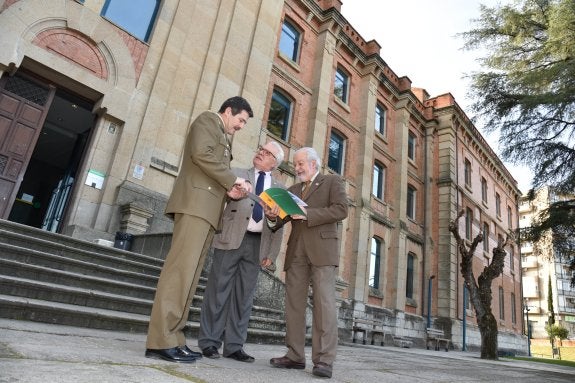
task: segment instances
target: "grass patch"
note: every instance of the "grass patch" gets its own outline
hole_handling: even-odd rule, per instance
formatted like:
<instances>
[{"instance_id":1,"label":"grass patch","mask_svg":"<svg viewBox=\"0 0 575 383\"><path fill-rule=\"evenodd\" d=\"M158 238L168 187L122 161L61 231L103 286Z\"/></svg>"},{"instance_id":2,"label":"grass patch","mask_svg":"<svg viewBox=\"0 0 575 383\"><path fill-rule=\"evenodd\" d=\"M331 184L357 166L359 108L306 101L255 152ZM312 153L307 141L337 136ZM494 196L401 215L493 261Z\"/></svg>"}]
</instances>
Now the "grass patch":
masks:
<instances>
[{"instance_id":1,"label":"grass patch","mask_svg":"<svg viewBox=\"0 0 575 383\"><path fill-rule=\"evenodd\" d=\"M509 357L508 359L520 360L533 362L537 362L551 364L558 365L575 368L575 362L571 361L554 359L540 358L530 357L532 358L526 357Z\"/></svg>"}]
</instances>

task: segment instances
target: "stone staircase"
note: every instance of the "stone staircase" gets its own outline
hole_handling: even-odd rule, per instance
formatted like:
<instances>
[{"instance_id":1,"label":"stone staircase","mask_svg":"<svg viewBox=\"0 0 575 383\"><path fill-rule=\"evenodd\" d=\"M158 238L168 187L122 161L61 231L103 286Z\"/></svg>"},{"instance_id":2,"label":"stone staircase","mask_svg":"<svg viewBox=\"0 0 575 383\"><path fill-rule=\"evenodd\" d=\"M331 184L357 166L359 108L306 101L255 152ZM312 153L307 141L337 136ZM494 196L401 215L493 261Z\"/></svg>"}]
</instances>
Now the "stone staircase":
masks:
<instances>
[{"instance_id":1,"label":"stone staircase","mask_svg":"<svg viewBox=\"0 0 575 383\"><path fill-rule=\"evenodd\" d=\"M146 333L157 281L163 262L161 258L122 250L76 239L3 220L0 220L0 317L93 328ZM283 343L285 334L283 302L283 284L269 272L261 271L248 332L248 342L267 343ZM195 295L185 331L188 337L196 337L199 324L200 309L205 282L202 277Z\"/></svg>"}]
</instances>

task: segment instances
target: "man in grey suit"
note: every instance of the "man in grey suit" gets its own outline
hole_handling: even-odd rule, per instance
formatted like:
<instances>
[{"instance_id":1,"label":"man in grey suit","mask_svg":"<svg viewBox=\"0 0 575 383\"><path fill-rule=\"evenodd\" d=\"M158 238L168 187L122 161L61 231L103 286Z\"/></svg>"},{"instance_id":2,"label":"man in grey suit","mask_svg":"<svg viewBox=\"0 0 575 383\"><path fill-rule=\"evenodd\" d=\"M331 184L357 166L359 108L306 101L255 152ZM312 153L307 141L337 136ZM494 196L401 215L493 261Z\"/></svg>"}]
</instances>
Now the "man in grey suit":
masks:
<instances>
[{"instance_id":1,"label":"man in grey suit","mask_svg":"<svg viewBox=\"0 0 575 383\"><path fill-rule=\"evenodd\" d=\"M262 206L250 199L229 200L222 217L221 233L215 235L213 243L214 250L211 269L208 279L201 312L198 345L205 357L215 359L220 357L218 350L223 343L223 356L244 362L252 362L256 360L242 349L247 337L247 330L255 293L260 266L269 267L278 255L282 239L283 230L271 231L263 214ZM270 187L283 187L271 175L272 170L282 163L284 156L283 148L276 142L271 141L257 150L253 160L253 167L249 169L233 169L236 175L251 182L257 193Z\"/></svg>"},{"instance_id":2,"label":"man in grey suit","mask_svg":"<svg viewBox=\"0 0 575 383\"><path fill-rule=\"evenodd\" d=\"M314 376L331 378L338 341L337 311L335 296L335 285L340 254L339 249L337 223L346 218L348 203L343 181L338 175L320 175L321 162L314 148L305 147L295 152L293 161L296 174L301 182L291 186L288 190L303 199L307 205L304 216L295 215L291 217L291 231L287 245L284 268L286 275L286 343L288 350L285 356L270 359L270 364L278 368L305 369L306 311L308 291L311 282L313 293L312 360L314 366L312 372ZM266 214L270 219L275 217L277 209L265 208ZM286 221L279 221L277 226L281 226Z\"/></svg>"}]
</instances>

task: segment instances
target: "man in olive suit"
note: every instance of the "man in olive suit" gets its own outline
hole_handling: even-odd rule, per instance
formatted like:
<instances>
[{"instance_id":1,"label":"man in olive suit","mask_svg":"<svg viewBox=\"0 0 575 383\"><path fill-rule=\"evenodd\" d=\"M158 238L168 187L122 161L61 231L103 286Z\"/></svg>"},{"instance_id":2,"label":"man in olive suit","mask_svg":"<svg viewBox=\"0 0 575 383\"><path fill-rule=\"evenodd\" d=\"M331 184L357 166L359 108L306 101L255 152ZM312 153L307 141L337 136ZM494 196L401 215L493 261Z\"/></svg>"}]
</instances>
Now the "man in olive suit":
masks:
<instances>
[{"instance_id":1,"label":"man in olive suit","mask_svg":"<svg viewBox=\"0 0 575 383\"><path fill-rule=\"evenodd\" d=\"M220 225L220 218L227 198L237 199L244 198L247 192L252 190L251 184L244 179L235 175L230 168L230 162L232 158L230 136L244 127L248 119L254 115L248 102L240 97L232 97L223 103L217 113L209 111L203 112L191 124L184 148L182 165L166 208L165 213L174 219L174 227L171 247L164 263L159 279L149 324L145 356L175 362L190 363L201 357L200 353L191 351L187 346L183 329L187 321L190 307L198 282L206 254L211 244L215 230Z\"/></svg>"}]
</instances>

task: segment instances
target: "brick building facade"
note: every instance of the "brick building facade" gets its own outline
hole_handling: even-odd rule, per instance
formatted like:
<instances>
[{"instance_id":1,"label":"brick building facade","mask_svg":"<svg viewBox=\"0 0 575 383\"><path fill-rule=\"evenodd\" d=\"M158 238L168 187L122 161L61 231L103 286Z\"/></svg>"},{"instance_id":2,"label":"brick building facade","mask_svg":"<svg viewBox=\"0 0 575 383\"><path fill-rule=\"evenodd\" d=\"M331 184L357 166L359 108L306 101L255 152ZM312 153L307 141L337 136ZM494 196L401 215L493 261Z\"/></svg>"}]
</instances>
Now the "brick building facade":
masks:
<instances>
[{"instance_id":1,"label":"brick building facade","mask_svg":"<svg viewBox=\"0 0 575 383\"><path fill-rule=\"evenodd\" d=\"M476 272L488 263L498 237L517 227L517 201L520 193L513 178L450 94L430 97L424 89L413 88L408 77L399 75L384 62L377 41L366 41L347 21L340 0L230 1L145 1L141 4L147 24L143 29L118 15L124 15L113 0L0 1L0 71L6 133L14 120L28 129L18 157L3 152L12 174L1 179L6 197L0 211L2 217L89 240L112 237L117 230L141 234L169 232L172 224L161 213L178 171L183 142L190 122L203 110L217 108L226 97L238 94L249 99L254 109L254 118L234 139L234 166L249 165L254 148L271 138L280 141L289 160L301 146L313 146L323 157L324 171L343 175L350 203L349 216L340 226L342 250L338 284L341 340L351 340L351 317L358 315L381 318L391 333L423 340L427 317L451 335L455 347L461 347L464 330L470 347L480 344L472 309L465 310L456 244L446 227L461 208L469 210L460 230L473 236L484 230L489 239L482 254L477 254ZM500 347L526 351L521 310L521 272L518 249L512 248L503 275L493 283L493 309L500 319ZM40 163L40 143L51 153L65 143L51 144L43 135L48 131L73 139L73 149L56 170ZM23 177L25 170L52 175L50 185ZM294 172L288 161L279 168L279 176L288 184L294 183ZM34 119L24 123L17 111L34 106ZM29 93L45 95L42 106ZM80 110L82 117L77 123L69 123ZM280 257L276 275L282 278Z\"/></svg>"}]
</instances>

